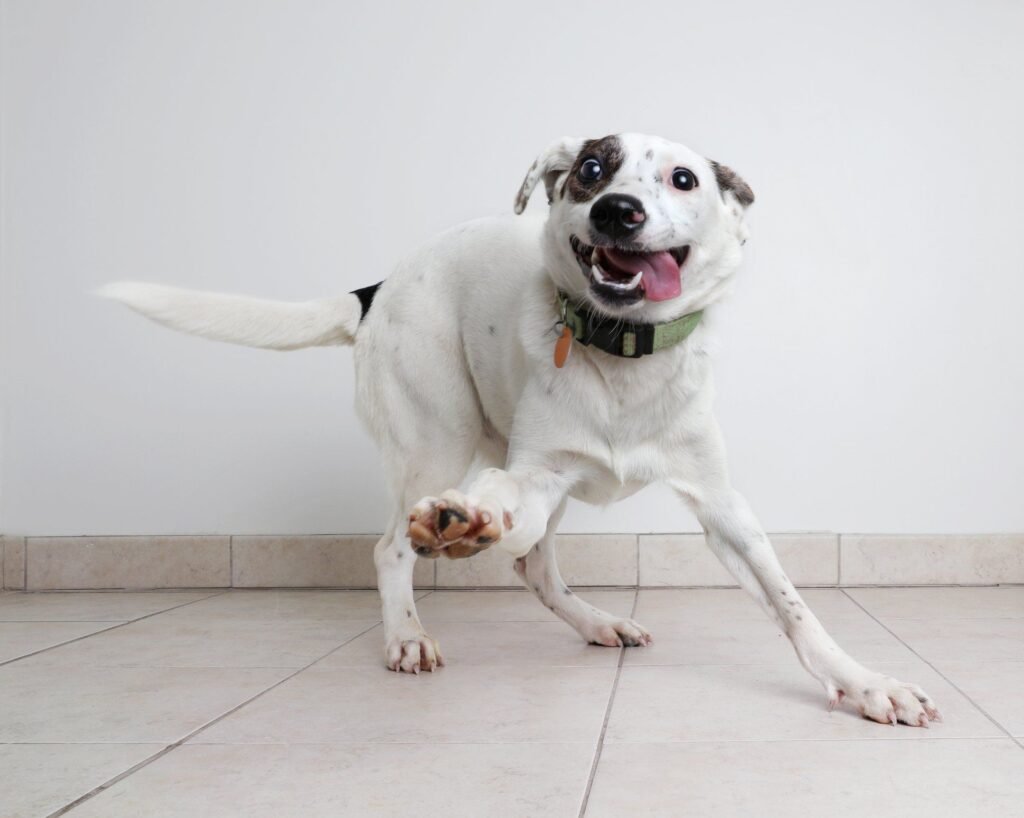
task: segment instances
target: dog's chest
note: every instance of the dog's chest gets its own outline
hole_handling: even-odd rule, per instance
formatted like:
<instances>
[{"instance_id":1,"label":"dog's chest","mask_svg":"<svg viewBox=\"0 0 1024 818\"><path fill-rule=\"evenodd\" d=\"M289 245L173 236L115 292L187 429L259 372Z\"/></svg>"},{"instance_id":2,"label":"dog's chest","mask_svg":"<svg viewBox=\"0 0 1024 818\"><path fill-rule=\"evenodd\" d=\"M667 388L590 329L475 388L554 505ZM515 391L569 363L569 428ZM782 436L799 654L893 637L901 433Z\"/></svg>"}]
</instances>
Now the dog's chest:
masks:
<instances>
[{"instance_id":1,"label":"dog's chest","mask_svg":"<svg viewBox=\"0 0 1024 818\"><path fill-rule=\"evenodd\" d=\"M627 497L647 485L665 479L676 471L675 464L684 454L687 419L693 408L678 380L656 382L648 380L623 384L607 379L584 379L571 399L576 411L560 413L572 421L563 425L561 440L582 456L580 460L586 464L580 481L572 492L574 497L589 503L608 504Z\"/></svg>"}]
</instances>

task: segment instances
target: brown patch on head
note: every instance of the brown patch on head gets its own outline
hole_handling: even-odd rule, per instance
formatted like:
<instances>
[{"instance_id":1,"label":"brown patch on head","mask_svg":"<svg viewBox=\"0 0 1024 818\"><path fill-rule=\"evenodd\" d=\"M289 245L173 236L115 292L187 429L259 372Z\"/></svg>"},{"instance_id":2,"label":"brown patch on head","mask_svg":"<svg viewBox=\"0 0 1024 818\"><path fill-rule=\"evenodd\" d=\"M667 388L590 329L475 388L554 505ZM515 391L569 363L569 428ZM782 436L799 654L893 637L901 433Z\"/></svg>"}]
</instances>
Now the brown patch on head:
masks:
<instances>
[{"instance_id":1,"label":"brown patch on head","mask_svg":"<svg viewBox=\"0 0 1024 818\"><path fill-rule=\"evenodd\" d=\"M589 140L583 144L569 173L561 195L564 196L567 191L572 201L585 202L595 197L609 184L622 165L625 155L621 142L617 136L612 135L595 140ZM580 167L589 158L598 159L602 168L602 175L600 179L590 182L581 180L578 175Z\"/></svg>"},{"instance_id":2,"label":"brown patch on head","mask_svg":"<svg viewBox=\"0 0 1024 818\"><path fill-rule=\"evenodd\" d=\"M712 160L708 160L714 171L723 200L727 191L731 192L742 206L746 207L754 202L754 193L748 184L733 170Z\"/></svg>"}]
</instances>

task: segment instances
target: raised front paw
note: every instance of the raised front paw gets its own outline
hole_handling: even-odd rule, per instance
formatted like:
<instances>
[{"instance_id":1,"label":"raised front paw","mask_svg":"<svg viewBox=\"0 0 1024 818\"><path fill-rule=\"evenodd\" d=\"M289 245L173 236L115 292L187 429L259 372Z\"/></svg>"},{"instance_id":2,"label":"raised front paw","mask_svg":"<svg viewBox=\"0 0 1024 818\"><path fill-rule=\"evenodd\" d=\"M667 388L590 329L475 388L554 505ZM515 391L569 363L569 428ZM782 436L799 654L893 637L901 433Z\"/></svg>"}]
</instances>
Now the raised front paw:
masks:
<instances>
[{"instance_id":1,"label":"raised front paw","mask_svg":"<svg viewBox=\"0 0 1024 818\"><path fill-rule=\"evenodd\" d=\"M442 554L452 559L470 557L499 541L504 531L511 528L511 517L499 507L478 502L455 490L450 490L443 493L440 498L426 497L416 504L409 516L408 535L417 554L430 558L436 558Z\"/></svg>"},{"instance_id":2,"label":"raised front paw","mask_svg":"<svg viewBox=\"0 0 1024 818\"><path fill-rule=\"evenodd\" d=\"M834 684L828 686L830 711L841 702L845 702L866 718L880 723L896 725L900 723L911 726L928 727L930 721L941 721L941 716L933 700L918 685L902 682L878 673L867 673L864 678L858 679L855 684L847 684L841 687Z\"/></svg>"}]
</instances>

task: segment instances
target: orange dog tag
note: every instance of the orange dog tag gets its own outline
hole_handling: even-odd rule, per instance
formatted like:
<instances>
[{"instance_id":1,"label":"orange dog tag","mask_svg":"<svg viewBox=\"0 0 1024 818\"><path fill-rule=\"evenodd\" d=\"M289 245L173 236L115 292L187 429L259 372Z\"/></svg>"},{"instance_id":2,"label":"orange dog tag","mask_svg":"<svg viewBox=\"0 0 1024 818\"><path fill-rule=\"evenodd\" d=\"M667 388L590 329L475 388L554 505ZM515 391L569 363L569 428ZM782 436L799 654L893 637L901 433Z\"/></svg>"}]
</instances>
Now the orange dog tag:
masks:
<instances>
[{"instance_id":1,"label":"orange dog tag","mask_svg":"<svg viewBox=\"0 0 1024 818\"><path fill-rule=\"evenodd\" d=\"M572 341L572 332L569 326L563 326L562 334L556 342L554 353L554 363L557 369L563 367L570 353Z\"/></svg>"}]
</instances>

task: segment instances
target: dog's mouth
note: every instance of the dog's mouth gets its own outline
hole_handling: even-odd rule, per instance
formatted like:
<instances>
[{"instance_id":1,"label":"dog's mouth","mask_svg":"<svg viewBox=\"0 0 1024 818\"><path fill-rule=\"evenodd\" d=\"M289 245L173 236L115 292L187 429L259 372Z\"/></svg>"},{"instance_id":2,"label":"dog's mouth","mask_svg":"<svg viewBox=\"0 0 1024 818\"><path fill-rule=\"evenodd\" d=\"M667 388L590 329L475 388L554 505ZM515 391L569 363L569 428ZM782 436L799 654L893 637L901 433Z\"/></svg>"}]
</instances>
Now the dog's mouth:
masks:
<instances>
[{"instance_id":1,"label":"dog's mouth","mask_svg":"<svg viewBox=\"0 0 1024 818\"><path fill-rule=\"evenodd\" d=\"M633 247L588 245L572 234L569 241L573 252L583 271L590 281L591 289L602 299L618 305L634 303L646 299L650 301L663 301L678 297L681 292L681 271L689 252L689 245L654 251Z\"/></svg>"}]
</instances>

